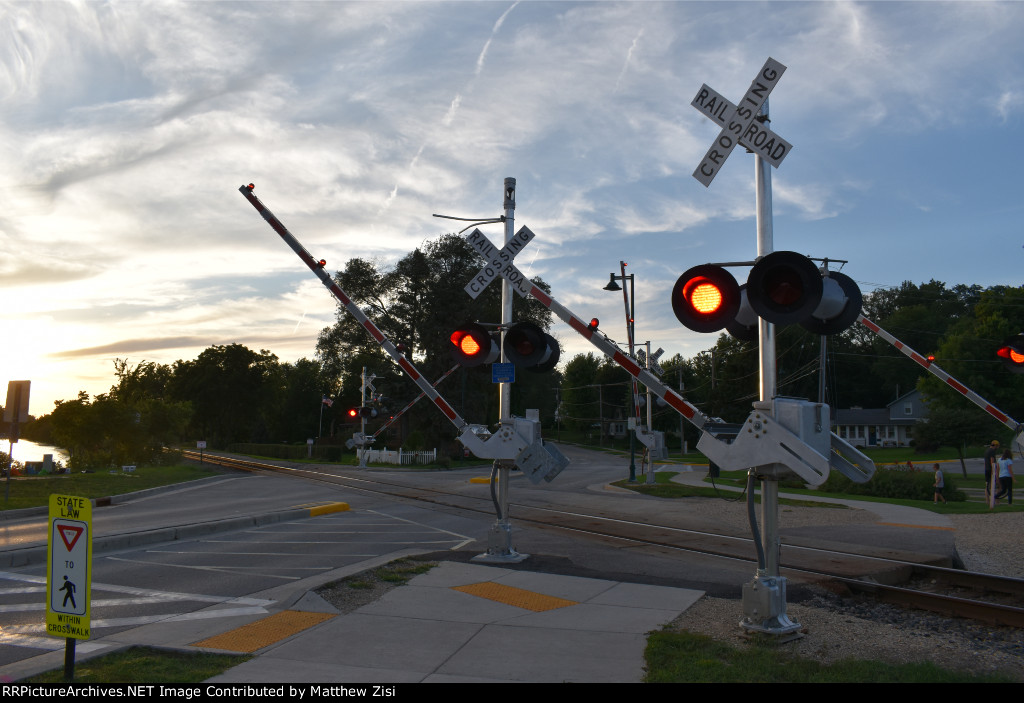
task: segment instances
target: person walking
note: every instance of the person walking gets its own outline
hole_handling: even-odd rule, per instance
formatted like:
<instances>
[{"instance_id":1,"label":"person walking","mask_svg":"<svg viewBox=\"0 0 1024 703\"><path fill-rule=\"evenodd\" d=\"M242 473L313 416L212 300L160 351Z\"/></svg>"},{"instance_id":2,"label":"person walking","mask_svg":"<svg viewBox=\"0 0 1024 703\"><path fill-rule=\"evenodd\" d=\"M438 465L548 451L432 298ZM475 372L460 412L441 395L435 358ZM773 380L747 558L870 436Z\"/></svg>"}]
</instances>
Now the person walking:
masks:
<instances>
[{"instance_id":1,"label":"person walking","mask_svg":"<svg viewBox=\"0 0 1024 703\"><path fill-rule=\"evenodd\" d=\"M943 495L944 483L944 475L937 462L933 466L935 474L933 504L937 504L940 499L944 504L947 502Z\"/></svg>"},{"instance_id":2,"label":"person walking","mask_svg":"<svg viewBox=\"0 0 1024 703\"><path fill-rule=\"evenodd\" d=\"M994 496L995 502L1006 495L1007 503L1012 506L1012 492L1013 478L1012 465L1012 451L1006 448L998 462L998 472L1000 491Z\"/></svg>"},{"instance_id":3,"label":"person walking","mask_svg":"<svg viewBox=\"0 0 1024 703\"><path fill-rule=\"evenodd\" d=\"M999 441L994 439L984 453L984 465L985 487L986 498L990 499L995 482L993 480L993 468L997 460L999 452Z\"/></svg>"}]
</instances>

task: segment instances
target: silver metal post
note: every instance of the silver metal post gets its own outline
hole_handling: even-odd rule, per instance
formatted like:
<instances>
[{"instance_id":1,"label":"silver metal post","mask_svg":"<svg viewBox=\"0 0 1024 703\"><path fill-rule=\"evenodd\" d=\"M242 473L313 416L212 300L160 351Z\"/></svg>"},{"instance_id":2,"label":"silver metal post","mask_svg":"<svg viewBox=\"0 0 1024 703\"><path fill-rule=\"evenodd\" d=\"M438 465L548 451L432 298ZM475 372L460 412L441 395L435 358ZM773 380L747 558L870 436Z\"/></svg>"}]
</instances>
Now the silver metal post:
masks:
<instances>
[{"instance_id":1,"label":"silver metal post","mask_svg":"<svg viewBox=\"0 0 1024 703\"><path fill-rule=\"evenodd\" d=\"M745 629L777 636L797 634L801 626L789 619L786 613L786 579L780 576L780 540L778 518L778 478L776 470L761 478L761 541L765 562L763 570L759 569L753 581L744 586L743 595L744 616L740 624ZM773 252L772 198L770 164L755 152L757 252L758 259ZM771 404L776 395L776 347L774 326L763 319L759 319L760 372L760 409L771 415ZM764 122L768 123L769 107L767 99L759 112Z\"/></svg>"},{"instance_id":2,"label":"silver metal post","mask_svg":"<svg viewBox=\"0 0 1024 703\"><path fill-rule=\"evenodd\" d=\"M519 553L513 548L511 540L511 524L509 516L509 481L512 462L504 460L495 460L491 479L496 482L496 507L499 513L488 537L488 549L486 553L473 558L475 562L519 562L525 560L529 555ZM510 282L502 277L501 350L501 362L506 364L507 358L504 349L504 341L507 330L513 319L513 293ZM504 181L504 190L505 232L504 241L506 245L513 239L516 179L508 176ZM500 409L499 422L503 425L512 421L511 410L511 383L499 383L499 405Z\"/></svg>"}]
</instances>

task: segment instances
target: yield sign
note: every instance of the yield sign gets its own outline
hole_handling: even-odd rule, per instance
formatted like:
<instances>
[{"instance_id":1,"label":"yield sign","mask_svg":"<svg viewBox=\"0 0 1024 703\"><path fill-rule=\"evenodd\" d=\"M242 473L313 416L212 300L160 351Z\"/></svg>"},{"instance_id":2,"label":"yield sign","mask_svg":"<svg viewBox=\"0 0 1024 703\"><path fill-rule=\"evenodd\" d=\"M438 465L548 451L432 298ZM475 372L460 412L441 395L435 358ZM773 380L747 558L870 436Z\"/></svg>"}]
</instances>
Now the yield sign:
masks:
<instances>
[{"instance_id":1,"label":"yield sign","mask_svg":"<svg viewBox=\"0 0 1024 703\"><path fill-rule=\"evenodd\" d=\"M84 531L84 527L76 526L65 524L56 524L56 528L62 539L66 547L68 552L73 551L75 544Z\"/></svg>"},{"instance_id":2,"label":"yield sign","mask_svg":"<svg viewBox=\"0 0 1024 703\"><path fill-rule=\"evenodd\" d=\"M787 67L769 57L737 107L728 103L723 113L717 116L724 126L718 137L708 150L701 163L693 173L693 177L707 187L711 182L736 145L744 140L755 145L761 140L761 147L766 146L769 136L762 125L756 125L750 130L756 116ZM718 108L717 104L708 109L704 103L708 96L701 97L707 85L703 87L691 104L715 118ZM781 162L783 153L776 159ZM773 146L769 151L777 151Z\"/></svg>"}]
</instances>

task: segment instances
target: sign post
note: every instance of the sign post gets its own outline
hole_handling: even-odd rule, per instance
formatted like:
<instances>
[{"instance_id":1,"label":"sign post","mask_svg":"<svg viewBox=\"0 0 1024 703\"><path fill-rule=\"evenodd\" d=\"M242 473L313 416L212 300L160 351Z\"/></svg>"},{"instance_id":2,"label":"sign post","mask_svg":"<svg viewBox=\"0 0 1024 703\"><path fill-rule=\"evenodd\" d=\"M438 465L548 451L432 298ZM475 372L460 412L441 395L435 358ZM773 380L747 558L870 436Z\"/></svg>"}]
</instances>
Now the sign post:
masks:
<instances>
[{"instance_id":1,"label":"sign post","mask_svg":"<svg viewBox=\"0 0 1024 703\"><path fill-rule=\"evenodd\" d=\"M19 423L27 422L29 417L28 413L30 389L30 381L9 381L6 403L4 407L3 421L10 424L10 432L9 436L10 446L8 465L2 468L6 470L5 493L5 500L9 501L11 473L13 468L13 444L19 440Z\"/></svg>"},{"instance_id":2,"label":"sign post","mask_svg":"<svg viewBox=\"0 0 1024 703\"><path fill-rule=\"evenodd\" d=\"M504 219L505 239L503 248L496 248L478 228L467 236L467 242L489 262L464 288L474 300L492 280L500 276L502 280L501 353L499 369L508 363L503 341L513 317L513 291L524 297L529 294L532 284L515 266L512 260L535 236L526 226L514 232L516 179L508 176L504 181ZM509 512L509 478L514 462L504 459L495 459L492 468L492 492L496 487L495 505L497 516L488 536L488 551L473 559L482 562L515 563L525 560L529 555L518 553L512 545ZM495 381L499 386L500 423L504 427L511 423L511 377L499 371Z\"/></svg>"},{"instance_id":3,"label":"sign post","mask_svg":"<svg viewBox=\"0 0 1024 703\"><path fill-rule=\"evenodd\" d=\"M49 635L66 638L65 665L65 679L69 681L73 678L76 640L90 638L91 565L92 557L92 506L88 498L55 494L50 496L49 511L46 627Z\"/></svg>"},{"instance_id":4,"label":"sign post","mask_svg":"<svg viewBox=\"0 0 1024 703\"><path fill-rule=\"evenodd\" d=\"M771 177L769 165L777 167L793 147L768 128L768 98L787 67L769 57L738 104L734 105L706 85L702 85L691 105L724 127L692 175L707 188L736 145L741 144L755 154L755 192L757 257L762 257L773 252ZM786 612L786 579L779 574L778 475L786 469L781 465L778 471L769 471L761 476L762 497L761 514L762 527L758 569L752 582L745 584L743 595L744 617L741 624L745 629L779 636L797 634L801 626L789 618ZM759 323L760 373L760 401L754 406L770 415L776 392L776 352L774 326L761 318Z\"/></svg>"}]
</instances>

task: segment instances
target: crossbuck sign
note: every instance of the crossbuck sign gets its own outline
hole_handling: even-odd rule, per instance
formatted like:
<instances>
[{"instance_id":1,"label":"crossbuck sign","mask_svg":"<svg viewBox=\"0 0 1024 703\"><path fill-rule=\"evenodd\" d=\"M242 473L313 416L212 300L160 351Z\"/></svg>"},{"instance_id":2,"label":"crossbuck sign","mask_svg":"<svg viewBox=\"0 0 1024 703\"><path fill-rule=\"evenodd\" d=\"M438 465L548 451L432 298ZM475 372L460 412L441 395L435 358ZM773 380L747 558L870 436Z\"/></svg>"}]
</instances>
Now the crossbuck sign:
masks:
<instances>
[{"instance_id":1,"label":"crossbuck sign","mask_svg":"<svg viewBox=\"0 0 1024 703\"><path fill-rule=\"evenodd\" d=\"M536 235L524 225L510 240L505 246L499 249L477 228L467 236L467 242L489 262L465 287L465 291L474 299L479 295L490 282L500 275L508 280L516 292L525 298L530 293L531 283L515 266L512 260Z\"/></svg>"},{"instance_id":2,"label":"crossbuck sign","mask_svg":"<svg viewBox=\"0 0 1024 703\"><path fill-rule=\"evenodd\" d=\"M690 104L721 125L723 129L692 175L706 187L708 187L737 143L759 155L777 168L791 149L792 145L754 119L787 67L769 57L737 107L705 84Z\"/></svg>"}]
</instances>

